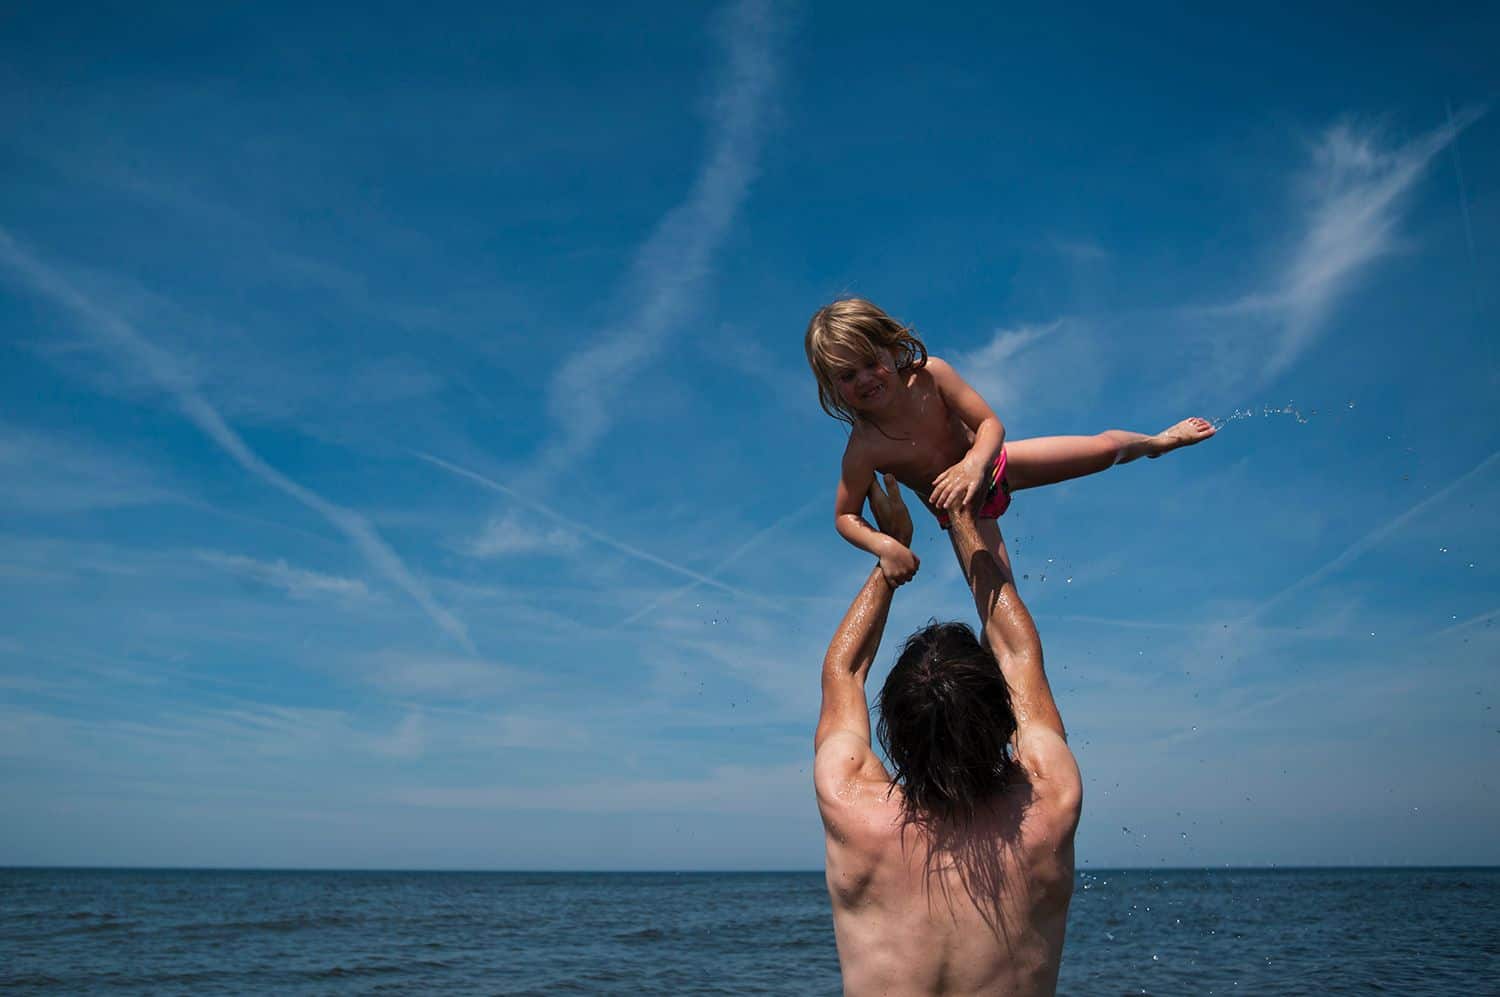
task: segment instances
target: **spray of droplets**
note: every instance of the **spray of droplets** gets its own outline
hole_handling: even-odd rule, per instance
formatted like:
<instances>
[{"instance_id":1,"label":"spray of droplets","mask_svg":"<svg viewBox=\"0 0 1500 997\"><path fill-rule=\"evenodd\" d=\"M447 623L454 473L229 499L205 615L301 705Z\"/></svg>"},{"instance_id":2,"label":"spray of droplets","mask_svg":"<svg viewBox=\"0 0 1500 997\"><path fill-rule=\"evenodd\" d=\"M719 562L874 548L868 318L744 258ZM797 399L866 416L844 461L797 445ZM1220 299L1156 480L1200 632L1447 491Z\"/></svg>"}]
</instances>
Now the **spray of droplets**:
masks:
<instances>
[{"instance_id":1,"label":"spray of droplets","mask_svg":"<svg viewBox=\"0 0 1500 997\"><path fill-rule=\"evenodd\" d=\"M1289 402L1282 406L1264 405L1258 411L1252 408L1236 409L1229 415L1209 420L1214 428L1218 429L1229 423L1252 418L1282 416L1290 416L1299 424L1305 424L1310 421L1310 417L1318 414L1315 408L1305 414ZM1351 402L1349 407L1353 408L1355 403Z\"/></svg>"}]
</instances>

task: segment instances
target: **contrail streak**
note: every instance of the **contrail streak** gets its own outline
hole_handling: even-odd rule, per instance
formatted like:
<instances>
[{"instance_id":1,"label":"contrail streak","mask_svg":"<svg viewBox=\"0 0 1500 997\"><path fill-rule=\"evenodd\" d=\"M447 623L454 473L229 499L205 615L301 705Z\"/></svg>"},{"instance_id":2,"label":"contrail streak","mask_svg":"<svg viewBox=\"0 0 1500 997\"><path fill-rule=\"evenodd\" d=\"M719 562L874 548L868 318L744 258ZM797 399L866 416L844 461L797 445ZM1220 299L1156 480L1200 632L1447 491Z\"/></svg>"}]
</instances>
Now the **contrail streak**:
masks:
<instances>
[{"instance_id":1,"label":"contrail streak","mask_svg":"<svg viewBox=\"0 0 1500 997\"><path fill-rule=\"evenodd\" d=\"M754 594L730 586L711 577L615 539L527 497L512 488L483 475L430 454L413 450L413 456L495 492L505 495L513 501L603 545L637 559L691 579L694 583L708 586L773 607L775 603Z\"/></svg>"},{"instance_id":2,"label":"contrail streak","mask_svg":"<svg viewBox=\"0 0 1500 997\"><path fill-rule=\"evenodd\" d=\"M1500 451L1495 451L1473 468L1438 491L1364 536L1326 564L1272 596L1245 616L1239 623L1249 623L1288 596L1304 589L1363 555L1430 507L1440 502L1473 478L1483 473L1500 459Z\"/></svg>"},{"instance_id":3,"label":"contrail streak","mask_svg":"<svg viewBox=\"0 0 1500 997\"><path fill-rule=\"evenodd\" d=\"M0 260L23 277L31 289L87 320L101 340L139 365L155 381L173 396L184 415L207 437L249 473L317 513L346 536L373 567L412 598L438 626L472 653L474 649L463 622L436 602L424 584L411 573L363 516L330 502L286 476L255 453L178 368L172 357L127 323L80 292L58 272L25 250L4 228L0 226Z\"/></svg>"},{"instance_id":4,"label":"contrail streak","mask_svg":"<svg viewBox=\"0 0 1500 997\"><path fill-rule=\"evenodd\" d=\"M742 556L757 546L768 536L804 515L824 501L820 498L810 501L795 511L784 516L758 532L713 568L711 574L716 575L735 562ZM698 581L694 581L678 589L665 594L621 621L620 626L628 625L663 604L675 600L703 583Z\"/></svg>"}]
</instances>

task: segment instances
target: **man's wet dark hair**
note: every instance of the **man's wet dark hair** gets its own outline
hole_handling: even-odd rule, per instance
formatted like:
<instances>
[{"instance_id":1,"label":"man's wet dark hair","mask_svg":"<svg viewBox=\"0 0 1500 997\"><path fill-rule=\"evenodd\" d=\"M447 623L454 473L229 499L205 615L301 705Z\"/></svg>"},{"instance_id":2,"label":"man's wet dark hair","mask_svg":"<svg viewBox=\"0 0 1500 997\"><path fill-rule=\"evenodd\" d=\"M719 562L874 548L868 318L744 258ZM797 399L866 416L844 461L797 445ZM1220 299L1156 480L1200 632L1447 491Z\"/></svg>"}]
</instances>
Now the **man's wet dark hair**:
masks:
<instances>
[{"instance_id":1,"label":"man's wet dark hair","mask_svg":"<svg viewBox=\"0 0 1500 997\"><path fill-rule=\"evenodd\" d=\"M879 697L878 737L904 793L903 814L908 821L969 822L980 805L1004 785L1015 764L1007 745L1017 729L1009 691L996 659L970 627L960 622L932 623L908 637Z\"/></svg>"}]
</instances>

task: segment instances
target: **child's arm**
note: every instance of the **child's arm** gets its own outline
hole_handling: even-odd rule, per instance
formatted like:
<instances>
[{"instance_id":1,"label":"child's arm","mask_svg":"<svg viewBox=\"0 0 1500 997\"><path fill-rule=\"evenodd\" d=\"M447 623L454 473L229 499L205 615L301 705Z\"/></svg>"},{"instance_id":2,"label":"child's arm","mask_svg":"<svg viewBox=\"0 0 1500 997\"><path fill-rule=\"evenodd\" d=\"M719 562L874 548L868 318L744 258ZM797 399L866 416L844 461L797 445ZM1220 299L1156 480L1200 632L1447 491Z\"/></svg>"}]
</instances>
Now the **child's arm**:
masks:
<instances>
[{"instance_id":1,"label":"child's arm","mask_svg":"<svg viewBox=\"0 0 1500 997\"><path fill-rule=\"evenodd\" d=\"M852 443L845 451L835 505L835 523L837 531L851 544L878 557L883 574L894 587L911 580L919 565L919 560L905 544L873 528L863 519L862 512L866 497L874 480L875 468L861 448Z\"/></svg>"},{"instance_id":2,"label":"child's arm","mask_svg":"<svg viewBox=\"0 0 1500 997\"><path fill-rule=\"evenodd\" d=\"M937 476L928 501L935 507L952 510L970 503L983 491L987 474L1003 447L1005 435L1004 426L984 399L947 363L936 357L929 357L926 368L931 374L946 404L974 434L974 440L965 458Z\"/></svg>"}]
</instances>

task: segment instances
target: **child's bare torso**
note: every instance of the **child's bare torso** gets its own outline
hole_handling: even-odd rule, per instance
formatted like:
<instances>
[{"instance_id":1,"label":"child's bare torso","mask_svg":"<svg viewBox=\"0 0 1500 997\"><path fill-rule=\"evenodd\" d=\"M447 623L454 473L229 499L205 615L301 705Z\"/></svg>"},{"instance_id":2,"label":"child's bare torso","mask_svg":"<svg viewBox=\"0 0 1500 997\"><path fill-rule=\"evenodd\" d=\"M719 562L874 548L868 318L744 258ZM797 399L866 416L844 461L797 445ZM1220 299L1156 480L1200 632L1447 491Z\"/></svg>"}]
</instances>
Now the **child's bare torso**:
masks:
<instances>
[{"instance_id":1,"label":"child's bare torso","mask_svg":"<svg viewBox=\"0 0 1500 997\"><path fill-rule=\"evenodd\" d=\"M847 444L880 473L891 473L904 485L926 500L938 475L964 458L973 443L973 433L950 409L929 372L919 369L901 375L905 390L876 421L867 416L857 421Z\"/></svg>"}]
</instances>

